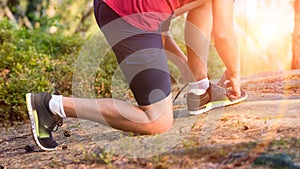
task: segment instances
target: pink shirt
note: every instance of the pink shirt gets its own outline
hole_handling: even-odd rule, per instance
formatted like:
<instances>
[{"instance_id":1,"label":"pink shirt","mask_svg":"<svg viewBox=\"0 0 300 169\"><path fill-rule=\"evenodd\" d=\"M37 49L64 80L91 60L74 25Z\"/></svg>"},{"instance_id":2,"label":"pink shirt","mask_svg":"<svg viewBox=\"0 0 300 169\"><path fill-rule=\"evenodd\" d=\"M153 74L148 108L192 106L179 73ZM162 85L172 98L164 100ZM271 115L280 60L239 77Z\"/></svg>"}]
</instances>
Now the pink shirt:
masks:
<instances>
[{"instance_id":1,"label":"pink shirt","mask_svg":"<svg viewBox=\"0 0 300 169\"><path fill-rule=\"evenodd\" d=\"M111 8L121 17L129 23L134 26L143 30L151 31L155 31L159 28L161 23L170 17L174 10L190 2L195 0L102 0Z\"/></svg>"}]
</instances>

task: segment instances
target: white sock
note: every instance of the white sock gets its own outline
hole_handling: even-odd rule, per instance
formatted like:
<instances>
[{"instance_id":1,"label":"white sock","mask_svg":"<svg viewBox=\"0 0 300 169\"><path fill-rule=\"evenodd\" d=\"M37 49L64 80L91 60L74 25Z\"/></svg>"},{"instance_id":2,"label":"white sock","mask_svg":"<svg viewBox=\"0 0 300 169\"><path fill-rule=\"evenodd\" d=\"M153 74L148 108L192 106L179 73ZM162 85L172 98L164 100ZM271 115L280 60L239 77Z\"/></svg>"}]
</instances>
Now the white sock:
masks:
<instances>
[{"instance_id":1,"label":"white sock","mask_svg":"<svg viewBox=\"0 0 300 169\"><path fill-rule=\"evenodd\" d=\"M52 97L49 102L49 107L52 112L55 113L60 116L60 117L65 119L66 117L66 115L63 108L62 99L62 95L52 95Z\"/></svg>"},{"instance_id":2,"label":"white sock","mask_svg":"<svg viewBox=\"0 0 300 169\"><path fill-rule=\"evenodd\" d=\"M188 91L189 93L193 93L197 95L201 95L204 94L209 87L209 82L208 78L206 78L199 81L195 82L190 82L188 85Z\"/></svg>"}]
</instances>

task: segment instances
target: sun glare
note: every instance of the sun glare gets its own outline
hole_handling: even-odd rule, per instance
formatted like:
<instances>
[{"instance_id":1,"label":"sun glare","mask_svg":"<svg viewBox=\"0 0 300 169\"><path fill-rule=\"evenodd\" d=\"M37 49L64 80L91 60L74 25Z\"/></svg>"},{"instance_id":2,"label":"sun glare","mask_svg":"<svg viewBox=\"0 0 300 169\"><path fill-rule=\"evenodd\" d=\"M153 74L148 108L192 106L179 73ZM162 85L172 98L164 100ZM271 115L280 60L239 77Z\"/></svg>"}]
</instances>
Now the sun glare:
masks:
<instances>
[{"instance_id":1,"label":"sun glare","mask_svg":"<svg viewBox=\"0 0 300 169\"><path fill-rule=\"evenodd\" d=\"M291 51L291 37L294 25L294 13L292 4L286 0L272 0L268 1L264 0L246 0L242 1L236 1L235 16L238 29L238 35L240 50L241 59L244 63L244 74L251 74L263 71L276 70L281 70L288 67L290 65ZM254 62L249 65L253 60Z\"/></svg>"}]
</instances>

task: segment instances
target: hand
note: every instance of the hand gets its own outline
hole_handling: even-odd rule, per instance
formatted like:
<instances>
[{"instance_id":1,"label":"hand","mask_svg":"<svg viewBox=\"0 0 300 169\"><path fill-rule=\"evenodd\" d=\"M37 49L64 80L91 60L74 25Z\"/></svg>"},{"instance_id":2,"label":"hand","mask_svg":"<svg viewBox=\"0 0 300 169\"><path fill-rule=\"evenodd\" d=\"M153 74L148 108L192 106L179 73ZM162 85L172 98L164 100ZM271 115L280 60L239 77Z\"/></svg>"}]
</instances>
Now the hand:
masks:
<instances>
[{"instance_id":1,"label":"hand","mask_svg":"<svg viewBox=\"0 0 300 169\"><path fill-rule=\"evenodd\" d=\"M240 81L240 72L238 72L234 73L227 70L226 70L220 80L218 81L218 85L223 87L227 89L230 88L231 88L231 90L227 90L228 92L227 94L230 99L235 99L240 97L241 96L241 92L240 87L241 86Z\"/></svg>"}]
</instances>

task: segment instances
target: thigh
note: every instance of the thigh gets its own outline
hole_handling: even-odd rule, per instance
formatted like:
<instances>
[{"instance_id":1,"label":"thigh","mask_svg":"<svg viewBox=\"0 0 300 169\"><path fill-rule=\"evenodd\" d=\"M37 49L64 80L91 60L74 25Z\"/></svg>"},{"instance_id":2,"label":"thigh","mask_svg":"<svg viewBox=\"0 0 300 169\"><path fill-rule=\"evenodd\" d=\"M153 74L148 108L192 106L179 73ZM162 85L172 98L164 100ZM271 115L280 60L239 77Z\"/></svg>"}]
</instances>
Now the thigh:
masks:
<instances>
[{"instance_id":1,"label":"thigh","mask_svg":"<svg viewBox=\"0 0 300 169\"><path fill-rule=\"evenodd\" d=\"M187 17L187 23L198 29L203 33L206 35L207 39L210 39L211 35L212 27L212 2L211 0L207 0L204 5L195 8L189 11Z\"/></svg>"},{"instance_id":2,"label":"thigh","mask_svg":"<svg viewBox=\"0 0 300 169\"><path fill-rule=\"evenodd\" d=\"M133 93L139 105L150 105L157 102L162 100L168 96L171 92L171 82L167 64L167 59L163 48L161 36L160 34L141 34L123 40L114 46L113 45L113 49L117 57L118 62L123 73L126 78Z\"/></svg>"},{"instance_id":3,"label":"thigh","mask_svg":"<svg viewBox=\"0 0 300 169\"><path fill-rule=\"evenodd\" d=\"M121 69L122 70L138 104L143 106L152 104L161 101L171 94L171 82L167 64L167 60L163 46L162 41L161 33L159 32L150 33L136 28L129 24L121 18L111 9L103 3L96 8L95 15L97 19L97 22L114 52L116 56Z\"/></svg>"}]
</instances>

